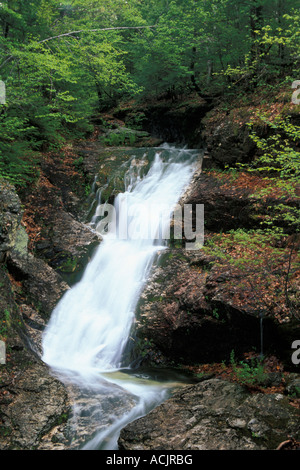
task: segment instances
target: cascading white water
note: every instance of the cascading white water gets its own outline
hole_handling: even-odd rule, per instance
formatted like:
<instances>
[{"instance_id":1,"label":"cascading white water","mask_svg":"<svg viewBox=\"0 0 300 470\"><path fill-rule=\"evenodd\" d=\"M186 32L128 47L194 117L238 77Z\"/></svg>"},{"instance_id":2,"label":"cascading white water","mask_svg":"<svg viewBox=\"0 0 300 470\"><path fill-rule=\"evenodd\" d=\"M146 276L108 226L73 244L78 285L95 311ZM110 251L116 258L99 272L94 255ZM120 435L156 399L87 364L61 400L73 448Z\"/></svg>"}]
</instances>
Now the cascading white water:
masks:
<instances>
[{"instance_id":1,"label":"cascading white water","mask_svg":"<svg viewBox=\"0 0 300 470\"><path fill-rule=\"evenodd\" d=\"M116 219L110 230L103 236L103 240L87 267L81 280L69 290L65 294L53 312L43 337L43 360L64 378L81 386L87 386L93 389L99 388L99 378L110 381L108 374L120 368L124 351L134 319L135 308L157 252L166 246L163 241L163 235L169 224L171 213L193 175L197 152L184 149L179 150L166 145L157 151L149 171L143 177L136 168L143 168L143 161L133 162L126 175L125 181L126 185L125 192L117 196L115 201ZM153 389L145 391L145 387L129 381L119 381L112 378L110 382L120 385L129 392L144 399L149 392L153 401ZM92 221L97 221L98 208Z\"/></svg>"}]
</instances>

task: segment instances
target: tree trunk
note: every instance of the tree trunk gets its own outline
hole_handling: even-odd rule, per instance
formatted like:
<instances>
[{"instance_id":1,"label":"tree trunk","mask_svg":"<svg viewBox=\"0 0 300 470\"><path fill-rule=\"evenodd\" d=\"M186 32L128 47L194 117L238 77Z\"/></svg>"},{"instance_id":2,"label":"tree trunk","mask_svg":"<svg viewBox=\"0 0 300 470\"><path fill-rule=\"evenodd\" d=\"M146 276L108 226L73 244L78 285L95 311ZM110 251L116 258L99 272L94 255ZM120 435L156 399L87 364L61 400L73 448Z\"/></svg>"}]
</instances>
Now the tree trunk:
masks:
<instances>
[{"instance_id":1,"label":"tree trunk","mask_svg":"<svg viewBox=\"0 0 300 470\"><path fill-rule=\"evenodd\" d=\"M202 97L201 91L196 81L195 74L195 57L197 50L198 49L194 46L192 49L192 58L190 68L191 72L192 70L191 78L192 86L193 88L200 97Z\"/></svg>"},{"instance_id":2,"label":"tree trunk","mask_svg":"<svg viewBox=\"0 0 300 470\"><path fill-rule=\"evenodd\" d=\"M257 31L261 31L263 24L262 5L258 6L256 2L257 1L254 1L254 5L251 6L250 11L250 26L252 42L251 47L251 54L252 62L254 62L259 56L263 51L263 47L261 45L257 44Z\"/></svg>"}]
</instances>

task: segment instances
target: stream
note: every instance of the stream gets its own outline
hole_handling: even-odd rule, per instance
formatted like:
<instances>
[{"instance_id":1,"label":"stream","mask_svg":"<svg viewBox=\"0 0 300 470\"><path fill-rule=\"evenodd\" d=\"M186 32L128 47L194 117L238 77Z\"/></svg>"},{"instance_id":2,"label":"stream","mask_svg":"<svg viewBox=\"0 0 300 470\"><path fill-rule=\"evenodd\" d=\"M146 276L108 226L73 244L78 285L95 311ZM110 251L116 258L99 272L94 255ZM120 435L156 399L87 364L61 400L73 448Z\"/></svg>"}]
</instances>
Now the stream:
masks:
<instances>
[{"instance_id":1,"label":"stream","mask_svg":"<svg viewBox=\"0 0 300 470\"><path fill-rule=\"evenodd\" d=\"M147 413L168 398L174 389L184 383L184 378L169 371L137 370L129 363L124 362L126 347L134 325L136 307L153 265L159 253L166 249L172 211L193 177L199 155L198 150L180 149L164 144L161 148L139 150L139 154L134 151L125 166L124 177L124 191L116 196L113 207L99 199L90 224L91 229L101 234L102 240L79 281L66 292L54 310L43 336L43 361L49 365L53 372L66 386L73 401L73 414L69 424L70 448L86 450L114 450L118 448L117 442L120 430L128 423Z\"/></svg>"}]
</instances>

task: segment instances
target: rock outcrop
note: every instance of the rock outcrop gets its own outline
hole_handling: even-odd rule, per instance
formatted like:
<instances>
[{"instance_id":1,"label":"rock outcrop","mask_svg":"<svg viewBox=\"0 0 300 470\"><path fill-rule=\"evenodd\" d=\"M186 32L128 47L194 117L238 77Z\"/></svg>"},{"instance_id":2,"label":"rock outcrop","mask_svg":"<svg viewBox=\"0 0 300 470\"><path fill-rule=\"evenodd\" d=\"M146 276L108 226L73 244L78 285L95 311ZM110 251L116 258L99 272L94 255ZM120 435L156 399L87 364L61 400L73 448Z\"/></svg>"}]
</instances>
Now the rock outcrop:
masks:
<instances>
[{"instance_id":1,"label":"rock outcrop","mask_svg":"<svg viewBox=\"0 0 300 470\"><path fill-rule=\"evenodd\" d=\"M287 398L280 394L250 394L242 386L219 379L210 379L185 388L175 393L174 396L153 410L147 415L127 425L121 432L119 440L119 449L129 451L156 450L275 450L280 444L288 439L299 440L300 436L299 430L300 418L299 411L290 406Z\"/></svg>"},{"instance_id":2,"label":"rock outcrop","mask_svg":"<svg viewBox=\"0 0 300 470\"><path fill-rule=\"evenodd\" d=\"M204 141L202 134L203 128L202 121L205 115L212 107L212 100L210 97L202 98L195 94L192 98L186 101L179 99L167 97L163 98L155 103L143 103L141 107L137 105L135 109L122 107L115 112L115 116L124 120L127 125L134 125L138 124L148 131L151 135L170 143L175 142L183 145L187 145L191 148L202 148Z\"/></svg>"},{"instance_id":3,"label":"rock outcrop","mask_svg":"<svg viewBox=\"0 0 300 470\"><path fill-rule=\"evenodd\" d=\"M219 124L211 128L209 126L205 127L204 135L206 144L210 157L216 166L224 169L227 165L232 166L238 163L246 163L250 162L254 155L256 146L249 136L249 131L247 127L233 121L229 117L225 116Z\"/></svg>"},{"instance_id":4,"label":"rock outcrop","mask_svg":"<svg viewBox=\"0 0 300 470\"><path fill-rule=\"evenodd\" d=\"M14 246L17 235L17 231L21 221L22 216L21 209L21 202L13 187L6 180L0 180L0 262L2 262Z\"/></svg>"},{"instance_id":5,"label":"rock outcrop","mask_svg":"<svg viewBox=\"0 0 300 470\"><path fill-rule=\"evenodd\" d=\"M260 350L260 321L255 314L254 306L245 303L242 307L234 296L238 290L235 284L243 278L244 273L233 272L228 268L221 269L214 264L215 260L210 256L198 252L192 255L184 250L170 250L162 254L142 295L138 306L135 330L141 344L148 345L149 360L156 358L159 365L160 361L191 363L219 362L229 359L232 349L239 355L253 349ZM264 328L264 347L269 351L282 353L283 343L271 319L265 319ZM285 348L289 348L290 344L285 344Z\"/></svg>"},{"instance_id":6,"label":"rock outcrop","mask_svg":"<svg viewBox=\"0 0 300 470\"><path fill-rule=\"evenodd\" d=\"M279 354L281 358L290 362L290 348L293 340L299 337L299 322L294 320L291 308L286 309L286 296L282 289L280 298L276 296L280 289L276 286L276 292L271 291L271 282L283 284L277 273L281 269L281 265L268 269L267 250L256 252L254 244L248 255L249 259L239 264L239 258L224 256L222 244L216 254L200 249L190 251L185 249L185 239L177 241L173 239L169 249L162 252L153 268L151 277L141 296L137 311L136 334L145 359L147 351L150 359L156 357L158 361L201 362L222 361L228 359L232 350L242 354L253 348L260 352L262 329L260 311L264 311L263 330L264 352ZM204 238L205 244L216 234L242 230L247 231L261 229L261 223L272 204L281 204L281 198L265 201L255 197L255 192L259 187L260 182L257 177L250 177L242 182L237 178L229 179L217 171L199 168L186 192L180 200L180 205L188 204L194 208L198 204L204 204ZM242 241L241 245L232 243L232 254L236 248L241 259L245 251L246 242ZM291 295L296 299L299 292L296 276L290 287ZM282 263L292 254L296 258L296 252L287 246ZM284 231L292 233L296 230L292 224L286 224ZM287 204L296 205L296 199L290 198ZM268 298L267 303L262 300L263 291ZM269 259L278 259L278 251L273 255ZM251 264L251 259L258 263Z\"/></svg>"},{"instance_id":7,"label":"rock outcrop","mask_svg":"<svg viewBox=\"0 0 300 470\"><path fill-rule=\"evenodd\" d=\"M47 367L39 361L34 361L28 357L29 364L14 377L12 383L6 384L6 395L1 399L0 408L0 446L1 450L35 450L39 446L40 442L53 428L66 422L70 407L68 396L64 387L60 382L50 375ZM25 355L23 351L23 360Z\"/></svg>"},{"instance_id":8,"label":"rock outcrop","mask_svg":"<svg viewBox=\"0 0 300 470\"><path fill-rule=\"evenodd\" d=\"M1 255L0 276L0 339L6 343L5 364L1 364L0 411L0 449L5 450L31 450L37 447L41 438L49 432L57 423L66 419L69 410L68 395L63 385L50 374L48 368L40 359L40 339L45 323L37 308L48 317L50 310L68 287L54 270L41 260L35 258L27 251L28 237L21 223L22 217L21 201L13 186L1 181L0 192L0 231L1 235L0 246Z\"/></svg>"}]
</instances>

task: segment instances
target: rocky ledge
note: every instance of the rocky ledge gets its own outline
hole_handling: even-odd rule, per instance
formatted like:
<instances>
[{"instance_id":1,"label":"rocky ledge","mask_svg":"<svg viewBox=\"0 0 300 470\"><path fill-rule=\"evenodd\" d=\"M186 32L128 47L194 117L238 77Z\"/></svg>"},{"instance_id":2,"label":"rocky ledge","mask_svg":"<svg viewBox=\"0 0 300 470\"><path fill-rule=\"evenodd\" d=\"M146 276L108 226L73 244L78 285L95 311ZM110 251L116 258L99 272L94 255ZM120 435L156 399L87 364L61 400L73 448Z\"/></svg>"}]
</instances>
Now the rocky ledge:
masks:
<instances>
[{"instance_id":1,"label":"rocky ledge","mask_svg":"<svg viewBox=\"0 0 300 470\"><path fill-rule=\"evenodd\" d=\"M119 449L128 451L153 450L276 450L282 442L289 441L290 446L300 438L299 425L299 412L290 405L287 398L280 394L269 395L260 393L256 394L251 394L240 385L217 379L210 379L185 388L179 391L171 398L153 410L147 415L126 426L121 432L119 440Z\"/></svg>"}]
</instances>

